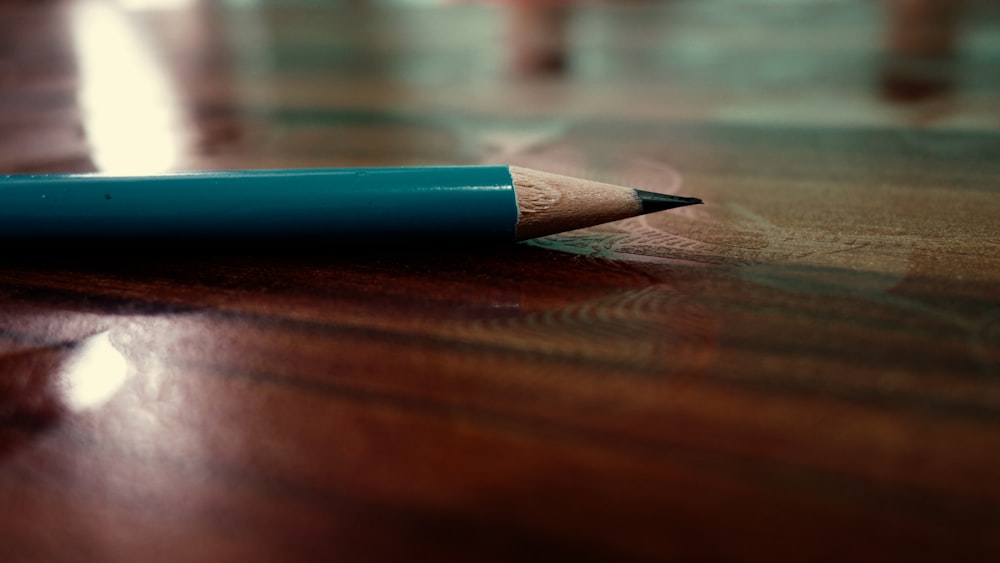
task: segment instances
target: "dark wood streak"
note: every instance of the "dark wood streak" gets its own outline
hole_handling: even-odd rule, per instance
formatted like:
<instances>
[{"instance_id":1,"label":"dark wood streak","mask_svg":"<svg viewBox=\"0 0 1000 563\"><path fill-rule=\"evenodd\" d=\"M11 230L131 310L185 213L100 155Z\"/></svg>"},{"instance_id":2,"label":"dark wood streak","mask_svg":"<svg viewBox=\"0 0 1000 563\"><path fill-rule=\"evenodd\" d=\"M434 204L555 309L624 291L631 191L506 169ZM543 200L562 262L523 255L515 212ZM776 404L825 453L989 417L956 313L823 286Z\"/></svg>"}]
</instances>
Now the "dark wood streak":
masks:
<instances>
[{"instance_id":1,"label":"dark wood streak","mask_svg":"<svg viewBox=\"0 0 1000 563\"><path fill-rule=\"evenodd\" d=\"M626 346L650 342L643 335L656 326L638 324L643 316L666 314L685 303L683 294L670 293L679 303L663 302L667 307L663 313L648 311L638 315L596 302L535 314L507 315L505 320L473 320L470 324L456 318L463 330L487 330L485 337L472 340L457 338L454 333L425 334L402 328L342 324L284 317L274 311L258 312L235 309L218 309L210 305L181 305L132 298L129 310L120 310L119 301L102 298L101 294L36 287L22 295L32 301L81 305L86 310L119 314L160 315L195 314L206 317L211 323L235 327L247 325L278 332L288 331L303 336L326 339L348 338L481 356L486 360L510 354L545 365L562 365L593 373L611 369L622 375L651 376L653 365L639 353L634 362L618 356L573 352L574 342L622 338ZM865 385L863 379L849 377L825 382L806 377L791 377L777 373L770 374L764 382L723 373L706 375L730 385L795 394L822 395L834 392L840 397L868 404L892 406L892 395ZM917 387L910 403L897 406L951 416L996 418L994 403L972 396L957 400L938 395L934 383L924 391ZM807 354L848 370L863 368L865 359L851 360L836 349L823 349L815 344L785 339L762 344L753 340L730 342L734 349L760 352L777 356L790 353ZM956 367L955 361L964 361L960 345L948 332L928 332L925 337L943 351L950 347L957 351L940 357L926 356L921 368L929 381L934 381L940 371ZM807 322L839 322L850 328L857 313L805 308L793 304L786 315ZM21 342L49 342L43 337L8 329L4 333ZM972 370L966 370L949 376L949 382L961 377L976 381L991 376ZM397 308L392 299L380 302L394 315L405 317L422 312ZM348 301L361 299L363 294L330 293ZM872 321L871 329L888 329L888 322ZM685 335L679 334L680 341L665 343L667 347L684 345ZM594 317L606 311L609 319L602 321ZM729 305L739 310L743 304L738 300ZM667 361L676 362L684 359L668 356ZM616 303L620 298L613 298L608 303Z\"/></svg>"}]
</instances>

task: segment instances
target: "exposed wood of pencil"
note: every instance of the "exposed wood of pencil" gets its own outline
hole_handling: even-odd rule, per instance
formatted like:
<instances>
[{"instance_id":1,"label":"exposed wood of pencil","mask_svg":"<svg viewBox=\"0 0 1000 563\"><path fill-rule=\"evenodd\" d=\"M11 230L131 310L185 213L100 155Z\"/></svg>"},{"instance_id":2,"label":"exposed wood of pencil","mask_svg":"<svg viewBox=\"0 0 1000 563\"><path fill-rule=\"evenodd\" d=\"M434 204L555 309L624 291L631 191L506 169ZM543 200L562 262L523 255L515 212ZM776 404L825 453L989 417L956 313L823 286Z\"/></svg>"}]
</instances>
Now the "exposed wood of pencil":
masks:
<instances>
[{"instance_id":1,"label":"exposed wood of pencil","mask_svg":"<svg viewBox=\"0 0 1000 563\"><path fill-rule=\"evenodd\" d=\"M510 170L517 199L519 215L515 238L519 241L614 221L665 209L700 203L699 199L658 194L615 185L511 166Z\"/></svg>"}]
</instances>

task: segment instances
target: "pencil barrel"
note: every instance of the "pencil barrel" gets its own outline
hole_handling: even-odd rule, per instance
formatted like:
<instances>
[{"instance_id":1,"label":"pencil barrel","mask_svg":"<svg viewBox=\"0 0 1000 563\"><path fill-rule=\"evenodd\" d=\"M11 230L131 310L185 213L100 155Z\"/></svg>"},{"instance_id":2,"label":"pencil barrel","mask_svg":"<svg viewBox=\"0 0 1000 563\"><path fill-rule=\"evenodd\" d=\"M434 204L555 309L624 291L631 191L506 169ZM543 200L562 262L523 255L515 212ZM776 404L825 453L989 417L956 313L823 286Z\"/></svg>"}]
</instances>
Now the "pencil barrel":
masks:
<instances>
[{"instance_id":1,"label":"pencil barrel","mask_svg":"<svg viewBox=\"0 0 1000 563\"><path fill-rule=\"evenodd\" d=\"M0 175L0 242L93 239L184 241L253 238L430 238L460 237L467 239L513 240L518 211L508 166L458 166L446 167L372 168L204 172L144 177L123 177L92 175Z\"/></svg>"}]
</instances>

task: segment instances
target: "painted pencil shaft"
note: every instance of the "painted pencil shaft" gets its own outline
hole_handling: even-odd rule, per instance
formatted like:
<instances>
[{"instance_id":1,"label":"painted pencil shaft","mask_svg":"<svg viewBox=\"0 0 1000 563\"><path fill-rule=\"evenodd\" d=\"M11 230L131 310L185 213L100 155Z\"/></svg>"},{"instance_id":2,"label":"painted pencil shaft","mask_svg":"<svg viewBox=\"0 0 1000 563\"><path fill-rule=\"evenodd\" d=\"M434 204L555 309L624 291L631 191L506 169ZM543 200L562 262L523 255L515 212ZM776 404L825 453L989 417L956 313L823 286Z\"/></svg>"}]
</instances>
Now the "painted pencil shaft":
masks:
<instances>
[{"instance_id":1,"label":"painted pencil shaft","mask_svg":"<svg viewBox=\"0 0 1000 563\"><path fill-rule=\"evenodd\" d=\"M457 166L449 167L377 168L205 172L145 177L122 177L91 175L0 175L0 240L67 240L95 238L129 240L196 240L299 237L404 238L436 238L459 237L467 239L521 240L698 202L687 198L675 198L507 166ZM649 196L673 199L658 203Z\"/></svg>"},{"instance_id":2,"label":"painted pencil shaft","mask_svg":"<svg viewBox=\"0 0 1000 563\"><path fill-rule=\"evenodd\" d=\"M508 167L501 166L466 167L360 168L342 169L225 171L176 174L145 177L114 177L95 175L0 176L0 238L43 239L77 238L175 240L248 239L330 237L427 238L466 235L477 238L511 240L518 215Z\"/></svg>"}]
</instances>

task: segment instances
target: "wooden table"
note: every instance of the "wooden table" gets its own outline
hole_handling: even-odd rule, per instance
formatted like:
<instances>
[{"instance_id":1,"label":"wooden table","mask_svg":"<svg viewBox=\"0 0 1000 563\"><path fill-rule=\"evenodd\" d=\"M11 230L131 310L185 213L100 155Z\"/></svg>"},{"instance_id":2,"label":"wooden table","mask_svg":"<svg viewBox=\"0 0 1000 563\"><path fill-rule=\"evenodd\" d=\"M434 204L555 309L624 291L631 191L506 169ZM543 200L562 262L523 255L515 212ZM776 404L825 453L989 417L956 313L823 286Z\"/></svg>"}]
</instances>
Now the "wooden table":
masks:
<instances>
[{"instance_id":1,"label":"wooden table","mask_svg":"<svg viewBox=\"0 0 1000 563\"><path fill-rule=\"evenodd\" d=\"M201 169L446 164L505 162L704 198L705 204L505 247L370 248L356 245L220 252L89 249L42 253L5 248L0 270L0 561L553 561L1000 561L1000 56L998 6L992 2L686 1L545 8L506 5L261 2L52 1L0 3L0 171L142 173Z\"/></svg>"}]
</instances>

